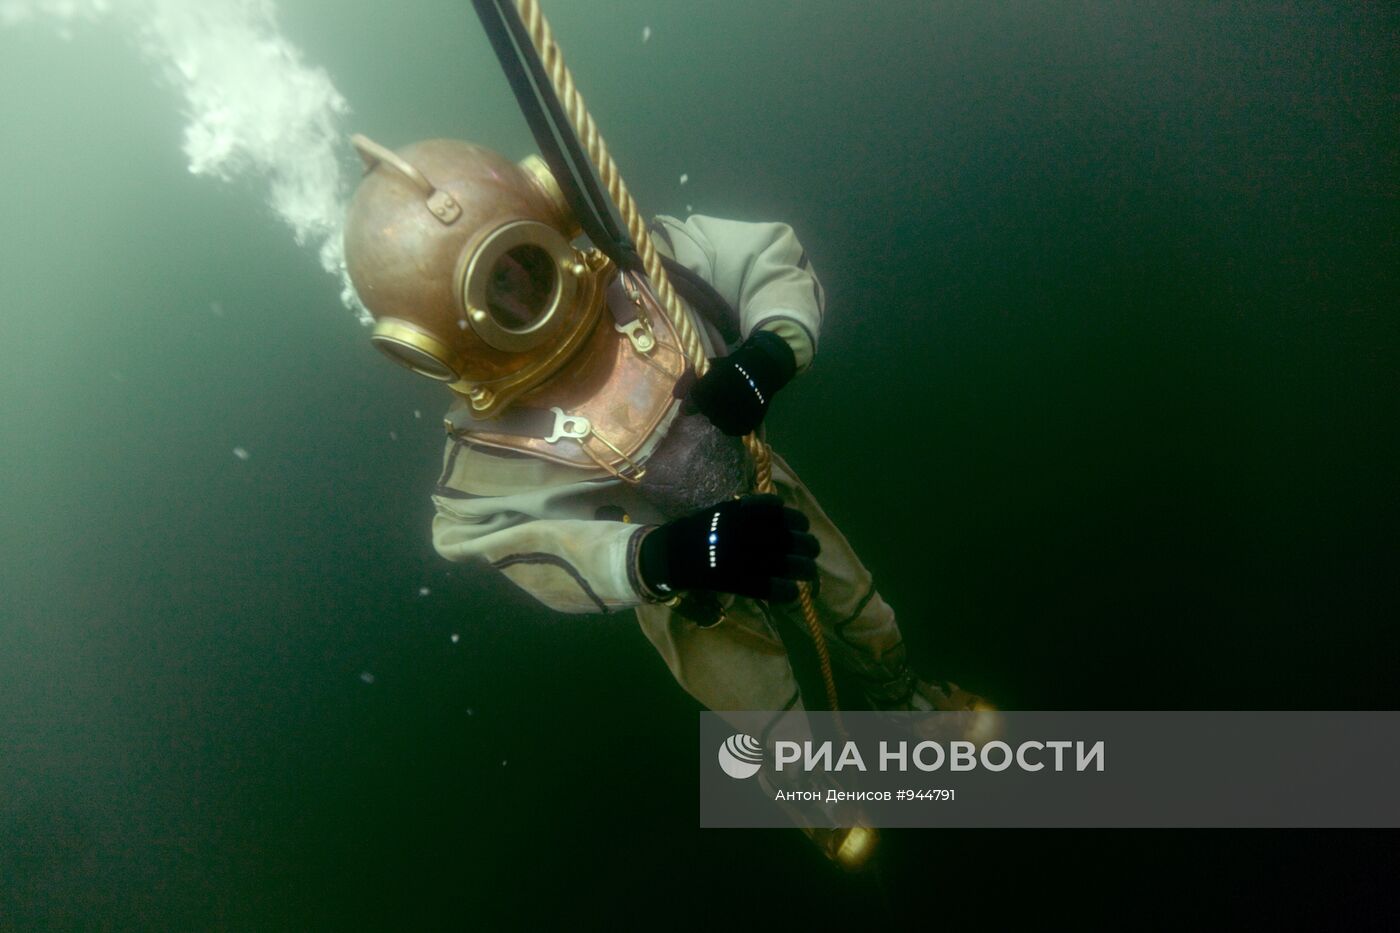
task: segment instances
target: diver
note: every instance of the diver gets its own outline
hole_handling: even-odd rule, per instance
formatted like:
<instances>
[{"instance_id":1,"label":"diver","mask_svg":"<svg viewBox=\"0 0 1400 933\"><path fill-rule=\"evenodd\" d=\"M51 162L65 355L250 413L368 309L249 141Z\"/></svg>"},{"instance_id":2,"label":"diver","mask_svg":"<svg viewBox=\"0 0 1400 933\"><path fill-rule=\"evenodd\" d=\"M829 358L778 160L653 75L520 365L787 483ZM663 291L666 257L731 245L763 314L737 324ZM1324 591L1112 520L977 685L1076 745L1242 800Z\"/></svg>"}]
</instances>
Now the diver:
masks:
<instances>
[{"instance_id":1,"label":"diver","mask_svg":"<svg viewBox=\"0 0 1400 933\"><path fill-rule=\"evenodd\" d=\"M751 495L752 468L740 437L759 428L776 394L813 365L826 303L822 286L790 226L699 216L654 218L652 236L713 364L698 381L645 278L621 271L599 251L575 246L580 229L547 166L533 155L517 165L483 146L433 139L392 151L357 135L353 140L368 168L345 218L345 253L352 282L375 320L371 341L396 362L446 385L452 394L442 471L434 493L433 544L445 559L489 564L544 604L565 614L632 611L680 685L709 710L801 710L804 702L779 630L786 621L801 629L797 582L808 581L834 663L854 678L870 708L890 710L978 709L980 699L954 686L923 681L911 672L896 619L853 550L790 467L775 454L771 464L776 495Z\"/></svg>"}]
</instances>

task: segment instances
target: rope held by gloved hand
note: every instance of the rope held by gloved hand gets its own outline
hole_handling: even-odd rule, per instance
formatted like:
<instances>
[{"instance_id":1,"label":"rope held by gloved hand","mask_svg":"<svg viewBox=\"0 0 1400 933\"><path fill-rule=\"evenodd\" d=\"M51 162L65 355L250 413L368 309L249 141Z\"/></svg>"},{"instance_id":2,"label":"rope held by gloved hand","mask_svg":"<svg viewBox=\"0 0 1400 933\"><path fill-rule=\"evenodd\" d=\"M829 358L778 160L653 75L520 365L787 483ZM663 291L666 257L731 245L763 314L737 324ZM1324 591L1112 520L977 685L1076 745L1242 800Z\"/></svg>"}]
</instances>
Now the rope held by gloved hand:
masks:
<instances>
[{"instance_id":1,"label":"rope held by gloved hand","mask_svg":"<svg viewBox=\"0 0 1400 933\"><path fill-rule=\"evenodd\" d=\"M625 222L658 298L697 377L703 376L710 366L698 333L684 310L664 268L644 220L582 99L536 0L516 0L516 5L534 46L572 126ZM829 651L811 596L810 586L804 582L799 585L799 597L805 623L817 653L829 707L834 712L839 710ZM755 467L755 490L760 493L773 493L770 452L767 445L751 432L743 439Z\"/></svg>"}]
</instances>

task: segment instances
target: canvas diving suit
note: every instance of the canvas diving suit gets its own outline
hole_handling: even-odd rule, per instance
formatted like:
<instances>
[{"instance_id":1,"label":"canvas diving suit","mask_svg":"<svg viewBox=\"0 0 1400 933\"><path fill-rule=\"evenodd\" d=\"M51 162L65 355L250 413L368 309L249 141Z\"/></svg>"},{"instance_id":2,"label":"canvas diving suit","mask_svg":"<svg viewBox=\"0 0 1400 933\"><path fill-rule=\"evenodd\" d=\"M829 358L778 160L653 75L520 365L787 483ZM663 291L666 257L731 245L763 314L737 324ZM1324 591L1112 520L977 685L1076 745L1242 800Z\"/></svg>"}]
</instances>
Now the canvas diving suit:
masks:
<instances>
[{"instance_id":1,"label":"canvas diving suit","mask_svg":"<svg viewBox=\"0 0 1400 933\"><path fill-rule=\"evenodd\" d=\"M648 529L751 488L750 466L740 440L720 434L698 413L680 413L645 462L646 476L632 484L601 468L589 470L474 441L469 432L454 432L448 439L434 499L433 543L447 560L487 563L553 610L574 614L618 614L634 608L642 629L665 660L679 684L706 707L716 710L792 709L802 706L799 690L777 630L775 614L787 614L800 631L801 613L796 603L769 603L730 594L717 594L718 611L698 620L656 598L638 578L637 545ZM746 339L756 330L772 331L790 347L800 373L813 363L825 308L824 291L791 227L780 223L748 223L696 215L684 221L661 215L651 227L658 250L709 285L735 313L737 338ZM794 471L775 453L771 478L785 504L805 514L820 545L814 603L835 663L855 675L874 707L900 706L915 688L894 614L876 590L870 574ZM687 306L710 358L726 353L725 322L703 318Z\"/></svg>"}]
</instances>

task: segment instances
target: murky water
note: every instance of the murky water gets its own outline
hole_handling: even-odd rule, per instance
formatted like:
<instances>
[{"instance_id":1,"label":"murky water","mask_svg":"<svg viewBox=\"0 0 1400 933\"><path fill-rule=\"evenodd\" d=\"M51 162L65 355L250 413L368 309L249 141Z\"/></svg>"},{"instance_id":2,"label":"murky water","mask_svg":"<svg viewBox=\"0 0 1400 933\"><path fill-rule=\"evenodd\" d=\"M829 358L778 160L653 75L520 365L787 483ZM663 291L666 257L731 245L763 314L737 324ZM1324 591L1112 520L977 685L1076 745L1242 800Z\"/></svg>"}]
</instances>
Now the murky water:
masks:
<instances>
[{"instance_id":1,"label":"murky water","mask_svg":"<svg viewBox=\"0 0 1400 933\"><path fill-rule=\"evenodd\" d=\"M769 434L873 568L922 668L1019 708L1394 708L1397 409L1397 18L1389 9L1095 4L656 3L545 4L573 70L639 201L649 211L785 220L795 226L830 295L818 364L777 399ZM647 923L679 922L718 898L747 918L880 918L871 886L837 881L797 833L699 833L695 828L694 711L628 617L555 617L490 573L442 563L428 541L444 393L383 363L309 244L299 248L256 169L226 184L188 171L186 99L111 21L73 22L66 40L39 22L1 28L0 296L0 928L209 929L497 927L575 908L578 926L626 907ZM332 80L351 110L338 125L395 145L430 136L467 137L518 158L533 147L468 3L431 0L381 4L285 0L280 34ZM1180 836L959 833L894 835L890 873L893 910L950 923L1018 876L1118 879L1141 871L1217 894L1233 883L1263 895L1274 872L1311 863L1310 837L1243 836L1207 853ZM1361 885L1385 864L1363 836L1331 867Z\"/></svg>"}]
</instances>

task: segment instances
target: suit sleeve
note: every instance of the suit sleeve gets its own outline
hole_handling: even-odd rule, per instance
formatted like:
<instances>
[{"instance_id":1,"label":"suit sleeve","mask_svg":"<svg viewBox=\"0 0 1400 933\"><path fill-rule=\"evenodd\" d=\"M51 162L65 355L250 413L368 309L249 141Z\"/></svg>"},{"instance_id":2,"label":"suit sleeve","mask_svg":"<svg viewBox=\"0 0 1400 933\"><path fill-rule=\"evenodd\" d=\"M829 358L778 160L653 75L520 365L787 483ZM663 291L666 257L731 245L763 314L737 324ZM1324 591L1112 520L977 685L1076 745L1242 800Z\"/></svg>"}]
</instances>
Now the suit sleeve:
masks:
<instances>
[{"instance_id":1,"label":"suit sleeve","mask_svg":"<svg viewBox=\"0 0 1400 933\"><path fill-rule=\"evenodd\" d=\"M791 226L778 222L752 223L695 215L683 222L665 215L657 218L676 260L706 278L731 305L738 309L743 337L758 329L772 330L784 339L793 350L800 372L809 367L815 355L825 306L825 292Z\"/></svg>"},{"instance_id":2,"label":"suit sleeve","mask_svg":"<svg viewBox=\"0 0 1400 933\"><path fill-rule=\"evenodd\" d=\"M637 573L636 549L645 527L621 521L598 520L590 512L587 494L593 483L577 481L579 471L533 458L504 460L464 443L449 441L442 478L434 496L433 545L440 555L452 561L485 563L502 574L548 607L565 613L606 613L638 605L644 601Z\"/></svg>"}]
</instances>

